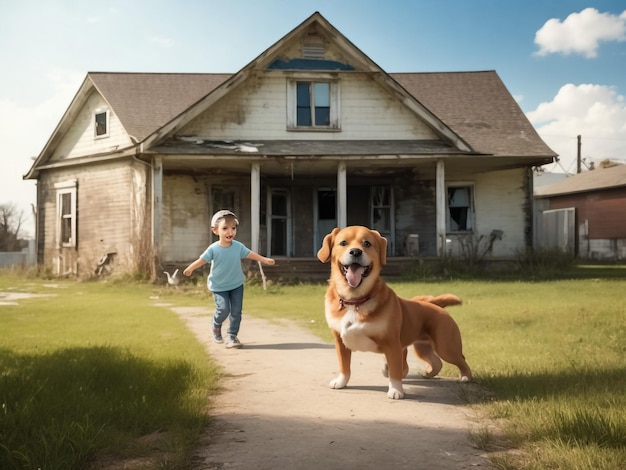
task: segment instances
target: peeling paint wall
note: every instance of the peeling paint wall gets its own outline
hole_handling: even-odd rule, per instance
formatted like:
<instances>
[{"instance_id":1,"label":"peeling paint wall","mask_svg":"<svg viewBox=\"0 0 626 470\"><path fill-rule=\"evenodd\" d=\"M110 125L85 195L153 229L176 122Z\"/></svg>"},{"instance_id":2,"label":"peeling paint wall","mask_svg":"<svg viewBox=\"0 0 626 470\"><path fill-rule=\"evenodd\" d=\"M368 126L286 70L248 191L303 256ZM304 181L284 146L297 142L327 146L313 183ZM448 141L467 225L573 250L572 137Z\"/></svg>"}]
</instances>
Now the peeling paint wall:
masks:
<instances>
[{"instance_id":1,"label":"peeling paint wall","mask_svg":"<svg viewBox=\"0 0 626 470\"><path fill-rule=\"evenodd\" d=\"M475 226L473 237L476 243L482 235L483 238L479 246L481 255L487 246L486 244L493 230L501 230L503 234L502 239L494 242L490 257L513 257L519 252L524 250L526 245L526 224L527 196L524 183L526 171L524 168L509 170L497 171L472 175L460 175L448 174L446 183L463 182L474 182ZM459 237L449 234L448 238L452 240L447 251L454 256L461 256L462 252L459 242Z\"/></svg>"},{"instance_id":2,"label":"peeling paint wall","mask_svg":"<svg viewBox=\"0 0 626 470\"><path fill-rule=\"evenodd\" d=\"M131 145L131 141L122 126L119 120L100 95L94 92L89 98L53 154L50 161L54 161L106 152ZM95 138L94 115L97 109L104 110L109 110L109 136Z\"/></svg>"},{"instance_id":3,"label":"peeling paint wall","mask_svg":"<svg viewBox=\"0 0 626 470\"><path fill-rule=\"evenodd\" d=\"M57 273L57 266L60 274L74 274L80 277L89 277L94 273L100 258L108 252L115 251L114 264L115 269L126 272L131 270L133 265L132 235L131 224L133 199L131 166L117 162L84 167L79 170L56 171L53 175L43 172L38 185L40 220L39 235L43 245L43 263ZM77 194L76 229L76 250L68 248L60 248L57 239L57 207L55 183L76 179Z\"/></svg>"},{"instance_id":4,"label":"peeling paint wall","mask_svg":"<svg viewBox=\"0 0 626 470\"><path fill-rule=\"evenodd\" d=\"M216 140L258 139L262 140L285 139L311 139L311 132L287 131L287 79L282 72L268 72L252 78L178 132L177 135L191 135ZM321 132L315 134L315 139L322 140L378 139L438 139L431 129L418 119L391 95L384 91L367 74L352 73L341 78L341 132Z\"/></svg>"},{"instance_id":5,"label":"peeling paint wall","mask_svg":"<svg viewBox=\"0 0 626 470\"><path fill-rule=\"evenodd\" d=\"M212 243L217 240L210 230L210 220L214 211L221 209L218 202L212 200L212 189L216 187L227 188L235 194L235 207L225 207L238 214L240 222L237 239L249 247L251 243L251 221L247 219L250 212L250 177L219 177L207 175L192 175L166 174L163 179L163 206L161 224L162 232L159 256L162 264L169 263L178 263L182 264L195 260Z\"/></svg>"}]
</instances>

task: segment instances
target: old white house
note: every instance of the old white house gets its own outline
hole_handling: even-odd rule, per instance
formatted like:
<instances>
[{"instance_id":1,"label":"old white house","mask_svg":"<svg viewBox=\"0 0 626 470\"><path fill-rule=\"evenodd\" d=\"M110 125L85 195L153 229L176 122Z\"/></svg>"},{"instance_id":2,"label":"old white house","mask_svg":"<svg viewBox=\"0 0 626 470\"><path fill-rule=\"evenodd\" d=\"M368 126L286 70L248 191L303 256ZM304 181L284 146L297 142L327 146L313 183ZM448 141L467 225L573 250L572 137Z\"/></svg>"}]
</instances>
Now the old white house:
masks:
<instances>
[{"instance_id":1,"label":"old white house","mask_svg":"<svg viewBox=\"0 0 626 470\"><path fill-rule=\"evenodd\" d=\"M60 274L91 275L104 259L117 272L132 272L190 263L213 240L208 226L212 212L225 207L240 215L239 239L255 250L275 258L313 258L324 235L336 226L359 224L379 230L388 240L389 256L461 256L468 240L497 238L488 256L509 258L532 243L532 168L552 162L556 155L540 138L494 70L447 73L391 73L382 69L316 12L234 74L116 73L90 72L25 178L37 180L37 237L39 261Z\"/></svg>"}]
</instances>

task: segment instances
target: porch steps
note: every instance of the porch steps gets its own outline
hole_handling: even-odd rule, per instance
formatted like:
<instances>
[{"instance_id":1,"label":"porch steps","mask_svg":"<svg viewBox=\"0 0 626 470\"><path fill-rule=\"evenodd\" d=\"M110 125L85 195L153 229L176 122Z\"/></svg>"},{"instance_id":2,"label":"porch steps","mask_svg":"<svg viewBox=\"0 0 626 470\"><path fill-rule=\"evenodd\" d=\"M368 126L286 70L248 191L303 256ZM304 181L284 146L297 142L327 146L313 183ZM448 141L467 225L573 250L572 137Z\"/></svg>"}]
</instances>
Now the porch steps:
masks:
<instances>
[{"instance_id":1,"label":"porch steps","mask_svg":"<svg viewBox=\"0 0 626 470\"><path fill-rule=\"evenodd\" d=\"M316 258L285 258L277 257L275 266L263 265L263 271L267 279L274 281L290 283L302 281L303 282L325 282L329 278L330 270L330 265L327 263L322 263ZM419 259L410 257L397 257L388 259L386 264L382 270L382 276L386 278L400 276L419 264ZM258 264L254 262L245 261L244 268L250 277L260 275Z\"/></svg>"},{"instance_id":2,"label":"porch steps","mask_svg":"<svg viewBox=\"0 0 626 470\"><path fill-rule=\"evenodd\" d=\"M330 274L330 263L322 263L315 257L298 258L276 257L276 264L272 266L263 265L263 271L267 279L275 282L289 284L301 282L317 282L326 283ZM397 277L409 273L425 261L423 259L412 257L396 257L387 259L387 263L382 270L382 275L384 279ZM177 268L181 272L190 262L173 262L162 265L157 271L157 282L167 283L167 279L163 273L164 270L173 273ZM261 279L258 263L250 260L243 260L242 264L244 271L249 278ZM197 277L206 277L209 271L206 266L193 273ZM188 282L183 277L182 282Z\"/></svg>"}]
</instances>

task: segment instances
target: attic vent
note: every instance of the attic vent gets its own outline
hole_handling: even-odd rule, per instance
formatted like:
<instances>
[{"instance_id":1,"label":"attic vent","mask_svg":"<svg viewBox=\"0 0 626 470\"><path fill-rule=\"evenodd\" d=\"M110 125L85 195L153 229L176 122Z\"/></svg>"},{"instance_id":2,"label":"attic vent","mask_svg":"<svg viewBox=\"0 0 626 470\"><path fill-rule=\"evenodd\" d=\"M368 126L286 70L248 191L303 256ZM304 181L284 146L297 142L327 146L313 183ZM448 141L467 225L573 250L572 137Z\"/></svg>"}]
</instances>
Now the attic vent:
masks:
<instances>
[{"instance_id":1,"label":"attic vent","mask_svg":"<svg viewBox=\"0 0 626 470\"><path fill-rule=\"evenodd\" d=\"M325 42L323 37L317 34L310 34L305 37L303 43L303 58L312 59L323 59L325 56Z\"/></svg>"}]
</instances>

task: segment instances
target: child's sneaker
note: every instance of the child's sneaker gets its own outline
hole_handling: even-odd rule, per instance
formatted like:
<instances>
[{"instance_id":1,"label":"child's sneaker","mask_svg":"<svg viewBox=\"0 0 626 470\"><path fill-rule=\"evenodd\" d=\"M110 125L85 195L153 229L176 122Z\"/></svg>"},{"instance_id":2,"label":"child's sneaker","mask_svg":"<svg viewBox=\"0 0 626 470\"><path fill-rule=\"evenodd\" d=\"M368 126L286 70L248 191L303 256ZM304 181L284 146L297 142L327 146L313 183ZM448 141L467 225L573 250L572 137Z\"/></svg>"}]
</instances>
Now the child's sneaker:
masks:
<instances>
[{"instance_id":1,"label":"child's sneaker","mask_svg":"<svg viewBox=\"0 0 626 470\"><path fill-rule=\"evenodd\" d=\"M236 336L229 335L227 338L226 343L226 348L232 348L239 349L243 346L242 345Z\"/></svg>"},{"instance_id":2,"label":"child's sneaker","mask_svg":"<svg viewBox=\"0 0 626 470\"><path fill-rule=\"evenodd\" d=\"M217 343L223 343L223 339L221 333L221 328L215 328L213 329L214 341Z\"/></svg>"}]
</instances>

